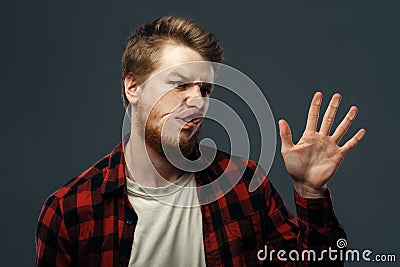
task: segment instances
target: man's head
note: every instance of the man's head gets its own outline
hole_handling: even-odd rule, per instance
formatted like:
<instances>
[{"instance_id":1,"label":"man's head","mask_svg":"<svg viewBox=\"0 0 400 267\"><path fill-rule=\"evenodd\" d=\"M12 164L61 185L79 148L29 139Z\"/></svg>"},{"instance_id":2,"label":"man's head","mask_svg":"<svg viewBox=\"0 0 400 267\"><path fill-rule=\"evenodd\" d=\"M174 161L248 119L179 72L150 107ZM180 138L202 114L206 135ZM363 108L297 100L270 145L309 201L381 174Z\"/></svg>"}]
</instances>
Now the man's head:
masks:
<instances>
[{"instance_id":1,"label":"man's head","mask_svg":"<svg viewBox=\"0 0 400 267\"><path fill-rule=\"evenodd\" d=\"M145 143L161 154L166 147L176 148L178 144L182 152L186 155L192 151L201 127L202 120L188 120L203 113L206 107L208 95L211 89L211 84L203 81L212 81L214 73L211 63L195 63L199 61L221 62L223 57L223 49L215 36L204 28L187 19L168 17L164 17L155 21L141 25L135 33L129 40L123 54L121 76L123 87L122 93L125 107L130 104L133 123L136 129L145 128ZM166 85L169 90L165 91ZM164 146L161 145L161 139Z\"/></svg>"},{"instance_id":2,"label":"man's head","mask_svg":"<svg viewBox=\"0 0 400 267\"><path fill-rule=\"evenodd\" d=\"M145 23L139 26L133 35L129 39L123 52L121 70L122 92L121 92L125 108L128 106L129 102L125 94L124 81L127 76L131 76L140 84L147 80L160 63L160 56L162 48L169 44L185 46L194 50L202 56L205 60L218 63L222 62L223 56L223 49L220 43L213 34L203 27L188 19L167 16L158 19L152 22Z\"/></svg>"}]
</instances>

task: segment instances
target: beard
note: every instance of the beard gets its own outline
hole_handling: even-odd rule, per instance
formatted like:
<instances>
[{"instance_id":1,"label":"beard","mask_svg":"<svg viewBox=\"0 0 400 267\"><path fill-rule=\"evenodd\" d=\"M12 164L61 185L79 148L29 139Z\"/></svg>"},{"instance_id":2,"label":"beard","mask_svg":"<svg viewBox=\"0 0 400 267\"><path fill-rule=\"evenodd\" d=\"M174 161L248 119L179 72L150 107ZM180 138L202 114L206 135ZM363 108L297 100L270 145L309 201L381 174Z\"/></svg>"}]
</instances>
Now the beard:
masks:
<instances>
[{"instance_id":1,"label":"beard","mask_svg":"<svg viewBox=\"0 0 400 267\"><path fill-rule=\"evenodd\" d=\"M181 152L187 159L195 148L197 143L200 132L201 132L202 124L196 129L187 137L181 132L174 135L169 135L165 129L163 134L162 128L157 124L160 120L162 116L155 108L151 109L151 110L146 122L146 116L149 112L147 110L143 105L139 104L136 111L138 115L138 123L139 129L145 129L144 133L144 137L141 136L145 143L155 151L159 154L165 157L166 154L178 157L179 159L179 153L176 153L179 148ZM168 118L164 125L167 125Z\"/></svg>"}]
</instances>

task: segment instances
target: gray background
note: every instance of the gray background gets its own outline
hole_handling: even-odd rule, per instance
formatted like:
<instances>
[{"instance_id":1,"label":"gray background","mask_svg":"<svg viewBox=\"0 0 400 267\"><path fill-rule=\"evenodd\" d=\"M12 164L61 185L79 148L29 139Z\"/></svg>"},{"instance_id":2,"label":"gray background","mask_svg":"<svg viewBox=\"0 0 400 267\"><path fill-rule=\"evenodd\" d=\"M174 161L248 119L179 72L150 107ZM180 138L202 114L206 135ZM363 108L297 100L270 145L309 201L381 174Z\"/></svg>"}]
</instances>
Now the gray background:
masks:
<instances>
[{"instance_id":1,"label":"gray background","mask_svg":"<svg viewBox=\"0 0 400 267\"><path fill-rule=\"evenodd\" d=\"M358 147L347 156L330 184L337 216L346 228L351 248L372 249L376 253L395 253L400 260L399 239L398 150L399 121L397 117L398 99L400 5L395 1L267 1L262 4L249 1L234 2L205 1L189 2L119 1L2 1L0 9L1 49L1 192L1 266L32 266L34 259L34 234L41 205L47 196L72 177L80 173L110 151L120 140L123 110L120 98L119 70L121 53L127 37L138 24L165 15L188 16L213 31L220 39L225 49L225 63L244 71L259 85L268 99L276 119L285 118L290 122L295 141L299 138L304 128L310 98L317 89L325 94L324 107L334 92L342 92L343 98L338 118L342 118L350 105L356 105L361 109L358 117L346 138L362 127L367 128L367 136ZM293 192L290 177L286 174L281 156L277 153L269 176L293 211ZM381 266L373 263L348 263L347 266Z\"/></svg>"}]
</instances>

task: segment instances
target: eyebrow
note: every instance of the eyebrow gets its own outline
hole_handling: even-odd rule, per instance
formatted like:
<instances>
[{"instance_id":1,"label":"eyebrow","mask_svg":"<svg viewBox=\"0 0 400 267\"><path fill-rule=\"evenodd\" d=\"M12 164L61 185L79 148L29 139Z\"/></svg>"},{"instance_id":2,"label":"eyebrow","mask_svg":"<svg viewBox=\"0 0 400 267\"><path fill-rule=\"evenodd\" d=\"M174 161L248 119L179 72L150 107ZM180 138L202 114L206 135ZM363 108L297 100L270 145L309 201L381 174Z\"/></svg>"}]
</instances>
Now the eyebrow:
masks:
<instances>
[{"instance_id":1,"label":"eyebrow","mask_svg":"<svg viewBox=\"0 0 400 267\"><path fill-rule=\"evenodd\" d=\"M185 80L190 80L187 76L179 72L175 71L173 72L171 72L168 76L168 78L173 78L171 77L176 76Z\"/></svg>"},{"instance_id":2,"label":"eyebrow","mask_svg":"<svg viewBox=\"0 0 400 267\"><path fill-rule=\"evenodd\" d=\"M167 75L168 79L176 78L174 77L181 79L185 82L201 82L208 83L212 84L212 82L211 82L207 79L202 80L198 80L192 79L187 76L186 75L181 73L177 71L172 71L168 76Z\"/></svg>"}]
</instances>

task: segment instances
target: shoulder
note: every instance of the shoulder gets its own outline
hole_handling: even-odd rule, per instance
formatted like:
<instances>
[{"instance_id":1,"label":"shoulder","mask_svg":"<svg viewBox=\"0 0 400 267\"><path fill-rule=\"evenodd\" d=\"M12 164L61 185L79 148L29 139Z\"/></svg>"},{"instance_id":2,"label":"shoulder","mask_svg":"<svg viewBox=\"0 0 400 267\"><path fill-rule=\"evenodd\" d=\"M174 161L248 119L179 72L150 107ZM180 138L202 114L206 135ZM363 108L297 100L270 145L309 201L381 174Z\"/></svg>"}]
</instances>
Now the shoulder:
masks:
<instances>
[{"instance_id":1,"label":"shoulder","mask_svg":"<svg viewBox=\"0 0 400 267\"><path fill-rule=\"evenodd\" d=\"M243 204L247 202L255 209L253 210L261 209L265 204L271 190L270 183L265 171L256 162L249 159L227 153L223 151L217 150L215 156L210 162L209 166L202 172L206 174L199 176L204 179L202 185L210 184L213 192L206 192L208 194L224 196L219 200L228 203L234 201Z\"/></svg>"},{"instance_id":2,"label":"shoulder","mask_svg":"<svg viewBox=\"0 0 400 267\"><path fill-rule=\"evenodd\" d=\"M103 192L109 170L115 164L115 158L121 157L120 144L110 153L105 156L79 175L75 176L57 190L50 195L45 202L44 207L53 207L58 209L63 213L67 210L75 209L79 206L92 205L92 201L94 197L99 197Z\"/></svg>"},{"instance_id":3,"label":"shoulder","mask_svg":"<svg viewBox=\"0 0 400 267\"><path fill-rule=\"evenodd\" d=\"M95 191L100 187L103 182L104 175L103 175L108 164L110 155L106 155L106 156L83 172L70 180L60 188L51 195L59 199L65 199L71 196L84 193L86 191Z\"/></svg>"},{"instance_id":4,"label":"shoulder","mask_svg":"<svg viewBox=\"0 0 400 267\"><path fill-rule=\"evenodd\" d=\"M216 179L222 175L226 175L227 178L236 180L239 176L241 182L248 184L254 179L260 181L264 181L268 178L265 171L259 164L252 160L238 156L227 153L223 151L217 150L214 158L211 162L209 166L210 170L208 171L213 174L213 178Z\"/></svg>"}]
</instances>

